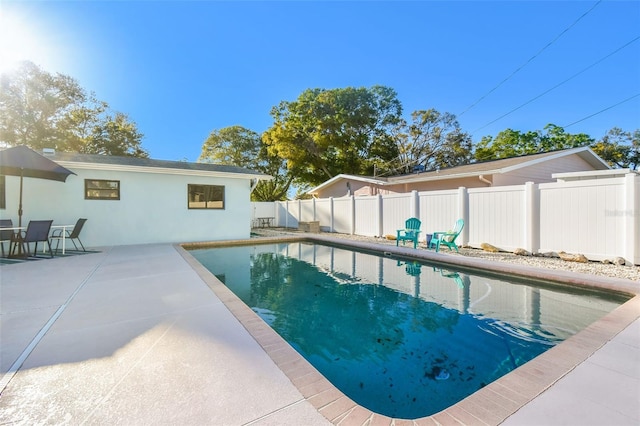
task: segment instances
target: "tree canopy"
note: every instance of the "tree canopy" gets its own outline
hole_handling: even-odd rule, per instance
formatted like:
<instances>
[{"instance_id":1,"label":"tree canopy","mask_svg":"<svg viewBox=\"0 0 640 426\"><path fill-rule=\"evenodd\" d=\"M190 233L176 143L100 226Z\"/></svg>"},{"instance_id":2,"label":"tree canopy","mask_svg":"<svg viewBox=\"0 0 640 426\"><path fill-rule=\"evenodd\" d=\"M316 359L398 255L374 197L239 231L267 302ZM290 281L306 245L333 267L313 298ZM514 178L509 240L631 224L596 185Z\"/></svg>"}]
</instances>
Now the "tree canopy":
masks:
<instances>
[{"instance_id":1,"label":"tree canopy","mask_svg":"<svg viewBox=\"0 0 640 426\"><path fill-rule=\"evenodd\" d=\"M494 138L490 136L486 136L476 145L475 154L476 161L483 161L506 158L517 156L590 145L596 142L590 136L583 133L575 134L566 133L563 128L553 124L549 124L544 127L544 131L534 131L522 132L511 129L507 129L501 132Z\"/></svg>"},{"instance_id":2,"label":"tree canopy","mask_svg":"<svg viewBox=\"0 0 640 426\"><path fill-rule=\"evenodd\" d=\"M271 181L260 181L251 195L252 201L272 201L285 200L293 179L293 174L289 173L286 167L286 163L282 158L268 153L266 145L262 141L261 137L258 133L240 126L232 126L212 131L203 144L202 151L198 161L219 164L230 165L252 169L273 176Z\"/></svg>"},{"instance_id":3,"label":"tree canopy","mask_svg":"<svg viewBox=\"0 0 640 426\"><path fill-rule=\"evenodd\" d=\"M439 168L455 166L468 163L472 157L472 144L470 136L462 131L459 124L454 115L446 112L441 113L434 109L414 111L411 115L412 121L408 124L404 119L400 121L394 137L398 150L398 163L391 174L409 173L415 170L431 170Z\"/></svg>"},{"instance_id":4,"label":"tree canopy","mask_svg":"<svg viewBox=\"0 0 640 426\"><path fill-rule=\"evenodd\" d=\"M388 176L461 165L478 162L583 146L589 146L613 167L625 167L636 169L640 160L640 130L628 133L614 127L598 142L585 133L572 134L553 124L549 124L541 130L523 132L507 128L494 137L486 136L474 147L471 137L463 131L454 115L433 109L413 111L410 123L400 116L402 108L393 91L384 87L377 86L373 88L323 90L319 89L307 90L294 102L282 102L271 110L275 124L261 135L239 126L233 126L212 132L203 145L200 160L251 168L276 177L271 182L261 182L252 195L253 201L270 201L286 199L289 190L295 185L297 198L304 197L307 189L341 173L363 175Z\"/></svg>"},{"instance_id":5,"label":"tree canopy","mask_svg":"<svg viewBox=\"0 0 640 426\"><path fill-rule=\"evenodd\" d=\"M640 129L630 132L626 132L619 128L614 127L599 141L592 146L593 151L614 167L623 168L629 168L636 171L640 165Z\"/></svg>"},{"instance_id":6,"label":"tree canopy","mask_svg":"<svg viewBox=\"0 0 640 426\"><path fill-rule=\"evenodd\" d=\"M50 74L31 62L25 61L15 70L0 75L0 142L6 145L26 145L35 150L46 148L53 148L60 151L69 151L127 156L148 157L148 153L141 146L142 134L137 129L136 124L123 113L111 111L107 103L96 99L93 93L88 94L73 77L62 74Z\"/></svg>"},{"instance_id":7,"label":"tree canopy","mask_svg":"<svg viewBox=\"0 0 640 426\"><path fill-rule=\"evenodd\" d=\"M263 140L268 148L269 154L286 160L288 169L295 177L295 182L299 185L316 185L340 173L368 175L373 173L375 164L383 164L394 160L398 155L397 147L392 137L392 130L399 123L402 110L401 105L394 90L383 86L375 86L371 88L311 89L305 91L293 102L284 101L272 109L271 114L274 119L274 125L264 133Z\"/></svg>"}]
</instances>

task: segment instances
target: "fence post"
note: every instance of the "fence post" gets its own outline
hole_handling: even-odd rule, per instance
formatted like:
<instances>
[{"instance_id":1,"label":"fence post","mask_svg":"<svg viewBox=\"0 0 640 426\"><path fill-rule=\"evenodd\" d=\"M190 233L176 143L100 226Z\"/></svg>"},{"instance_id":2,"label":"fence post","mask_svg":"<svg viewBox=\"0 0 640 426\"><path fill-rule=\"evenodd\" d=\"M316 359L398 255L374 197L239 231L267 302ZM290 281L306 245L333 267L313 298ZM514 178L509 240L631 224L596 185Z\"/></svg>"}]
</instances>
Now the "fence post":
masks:
<instances>
[{"instance_id":1,"label":"fence post","mask_svg":"<svg viewBox=\"0 0 640 426\"><path fill-rule=\"evenodd\" d=\"M628 264L640 264L640 254L636 250L638 236L640 233L638 226L640 214L640 201L636 197L639 191L637 187L639 178L635 173L629 173L625 175L625 181L624 185L625 189L625 202L623 211L624 219L624 230L623 234L625 239L624 244L624 252L623 256Z\"/></svg>"},{"instance_id":2,"label":"fence post","mask_svg":"<svg viewBox=\"0 0 640 426\"><path fill-rule=\"evenodd\" d=\"M274 226L279 227L279 209L278 207L280 202L278 201L277 201L272 202L272 203L274 211Z\"/></svg>"},{"instance_id":3,"label":"fence post","mask_svg":"<svg viewBox=\"0 0 640 426\"><path fill-rule=\"evenodd\" d=\"M299 225L300 220L301 222L302 216L302 205L301 201L303 200L298 199L297 202L298 207L297 216L297 228Z\"/></svg>"},{"instance_id":4,"label":"fence post","mask_svg":"<svg viewBox=\"0 0 640 426\"><path fill-rule=\"evenodd\" d=\"M330 196L330 232L333 233L335 232L334 223L335 223L334 208L334 198Z\"/></svg>"},{"instance_id":5,"label":"fence post","mask_svg":"<svg viewBox=\"0 0 640 426\"><path fill-rule=\"evenodd\" d=\"M525 226L524 233L524 246L523 248L531 253L535 253L539 252L540 230L539 190L538 185L532 182L526 182L524 188L524 222Z\"/></svg>"},{"instance_id":6,"label":"fence post","mask_svg":"<svg viewBox=\"0 0 640 426\"><path fill-rule=\"evenodd\" d=\"M316 197L312 198L313 216L312 220L315 221L317 221L316 208Z\"/></svg>"},{"instance_id":7,"label":"fence post","mask_svg":"<svg viewBox=\"0 0 640 426\"><path fill-rule=\"evenodd\" d=\"M255 202L251 202L250 204L252 208L251 211L252 211L250 221L250 229L254 227L254 225L256 222L256 204Z\"/></svg>"},{"instance_id":8,"label":"fence post","mask_svg":"<svg viewBox=\"0 0 640 426\"><path fill-rule=\"evenodd\" d=\"M285 201L285 222L284 224L285 228L288 228L289 214L289 200Z\"/></svg>"},{"instance_id":9,"label":"fence post","mask_svg":"<svg viewBox=\"0 0 640 426\"><path fill-rule=\"evenodd\" d=\"M461 239L461 246L466 246L469 242L469 229L470 225L469 220L469 201L468 192L466 187L458 187L458 217L464 220L464 226L460 235Z\"/></svg>"},{"instance_id":10,"label":"fence post","mask_svg":"<svg viewBox=\"0 0 640 426\"><path fill-rule=\"evenodd\" d=\"M412 190L411 193L411 213L410 217L414 217L419 218L420 211L419 210L419 199L417 190Z\"/></svg>"},{"instance_id":11,"label":"fence post","mask_svg":"<svg viewBox=\"0 0 640 426\"><path fill-rule=\"evenodd\" d=\"M350 223L350 234L353 235L355 234L355 223L356 215L355 208L356 210L355 203L355 197L356 196L352 195L350 196L351 202L351 214Z\"/></svg>"},{"instance_id":12,"label":"fence post","mask_svg":"<svg viewBox=\"0 0 640 426\"><path fill-rule=\"evenodd\" d=\"M382 194L377 194L376 199L377 210L376 214L377 220L377 232L376 236L378 237L382 237L383 235L383 199L381 195Z\"/></svg>"}]
</instances>

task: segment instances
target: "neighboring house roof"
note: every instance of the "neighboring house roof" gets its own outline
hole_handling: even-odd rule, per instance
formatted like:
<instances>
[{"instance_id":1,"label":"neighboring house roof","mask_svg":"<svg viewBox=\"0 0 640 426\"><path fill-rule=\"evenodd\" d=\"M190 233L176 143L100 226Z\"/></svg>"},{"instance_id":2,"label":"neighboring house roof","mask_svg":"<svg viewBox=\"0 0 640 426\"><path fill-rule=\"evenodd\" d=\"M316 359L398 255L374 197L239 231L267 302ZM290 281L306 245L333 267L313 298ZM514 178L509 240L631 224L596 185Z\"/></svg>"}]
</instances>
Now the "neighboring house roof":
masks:
<instances>
[{"instance_id":1,"label":"neighboring house roof","mask_svg":"<svg viewBox=\"0 0 640 426\"><path fill-rule=\"evenodd\" d=\"M307 192L313 194L329 186L342 179L361 181L381 186L449 179L466 178L466 177L507 173L519 169L532 166L538 163L570 155L578 155L598 170L610 169L609 165L592 151L588 146L541 153L476 163L430 171L385 178L379 177L371 177L342 174L336 176Z\"/></svg>"},{"instance_id":2,"label":"neighboring house roof","mask_svg":"<svg viewBox=\"0 0 640 426\"><path fill-rule=\"evenodd\" d=\"M195 163L179 161L157 160L146 158L74 153L62 152L49 153L45 152L44 155L65 167L99 170L112 170L170 174L230 177L231 178L244 178L262 180L271 180L271 176L252 170L240 167L205 163Z\"/></svg>"}]
</instances>

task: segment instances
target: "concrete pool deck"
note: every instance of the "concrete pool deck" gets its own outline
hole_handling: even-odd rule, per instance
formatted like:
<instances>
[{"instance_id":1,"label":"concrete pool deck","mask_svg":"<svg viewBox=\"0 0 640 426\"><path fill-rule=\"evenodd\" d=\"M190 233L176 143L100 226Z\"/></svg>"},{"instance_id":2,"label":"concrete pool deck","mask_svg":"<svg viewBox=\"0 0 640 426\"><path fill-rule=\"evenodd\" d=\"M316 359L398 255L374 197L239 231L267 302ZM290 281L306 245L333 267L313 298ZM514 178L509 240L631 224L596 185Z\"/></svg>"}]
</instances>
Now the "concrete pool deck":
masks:
<instances>
[{"instance_id":1,"label":"concrete pool deck","mask_svg":"<svg viewBox=\"0 0 640 426\"><path fill-rule=\"evenodd\" d=\"M636 297L582 332L437 416L413 421L399 421L371 414L337 392L253 313L181 248L165 244L105 248L98 253L0 266L0 371L0 424L169 424L258 425L467 424L546 425L557 424L639 424L640 416L640 298ZM605 280L605 287L620 285L638 293L637 283Z\"/></svg>"}]
</instances>

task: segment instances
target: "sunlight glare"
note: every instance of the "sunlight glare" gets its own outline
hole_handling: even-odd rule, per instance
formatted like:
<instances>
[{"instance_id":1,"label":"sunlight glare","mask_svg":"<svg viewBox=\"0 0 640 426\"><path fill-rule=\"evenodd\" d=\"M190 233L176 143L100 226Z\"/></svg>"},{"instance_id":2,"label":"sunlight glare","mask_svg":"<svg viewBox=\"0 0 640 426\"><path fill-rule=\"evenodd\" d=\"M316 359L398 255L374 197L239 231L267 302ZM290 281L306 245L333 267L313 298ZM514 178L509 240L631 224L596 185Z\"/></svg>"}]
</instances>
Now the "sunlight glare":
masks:
<instances>
[{"instance_id":1,"label":"sunlight glare","mask_svg":"<svg viewBox=\"0 0 640 426\"><path fill-rule=\"evenodd\" d=\"M28 60L38 65L43 65L48 63L52 53L44 41L44 38L40 37L34 29L34 25L26 20L21 18L18 14L13 14L4 8L0 10L0 74L7 72L15 68L21 61Z\"/></svg>"}]
</instances>

